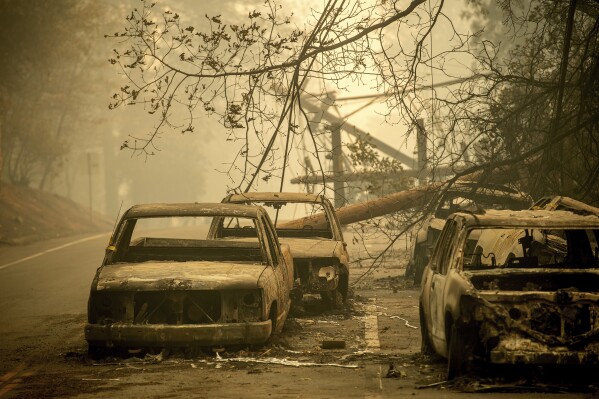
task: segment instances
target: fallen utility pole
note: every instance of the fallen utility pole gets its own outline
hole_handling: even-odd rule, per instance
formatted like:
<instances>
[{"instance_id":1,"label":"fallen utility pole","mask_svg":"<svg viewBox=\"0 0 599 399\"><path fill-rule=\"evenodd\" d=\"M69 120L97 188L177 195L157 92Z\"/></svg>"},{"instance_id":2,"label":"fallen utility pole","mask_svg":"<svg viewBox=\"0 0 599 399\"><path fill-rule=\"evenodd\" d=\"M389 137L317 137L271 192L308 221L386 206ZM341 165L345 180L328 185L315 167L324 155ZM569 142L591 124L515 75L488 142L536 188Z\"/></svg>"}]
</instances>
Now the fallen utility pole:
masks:
<instances>
[{"instance_id":1,"label":"fallen utility pole","mask_svg":"<svg viewBox=\"0 0 599 399\"><path fill-rule=\"evenodd\" d=\"M337 216L341 225L346 225L400 211L423 206L435 196L440 188L449 183L452 179L447 181L433 182L410 189L387 195L379 198L364 202L349 205L336 209ZM491 174L486 174L481 171L474 172L463 175L455 180L462 182L483 182L492 177L498 183L508 179L513 166L503 166L494 168ZM304 228L304 226L310 226L315 229L326 228L328 225L324 213L318 213L313 215L279 224L279 227L286 228Z\"/></svg>"},{"instance_id":2,"label":"fallen utility pole","mask_svg":"<svg viewBox=\"0 0 599 399\"><path fill-rule=\"evenodd\" d=\"M420 178L431 175L431 170L427 168L417 170L413 169L406 169L399 172L388 173L380 172L355 172L335 174L336 173L324 173L324 179L327 182L348 182L364 180L402 178L407 177ZM296 184L322 184L323 178L322 174L313 173L308 175L300 176L291 179L289 183ZM437 176L449 176L460 172L464 167L439 167L434 169Z\"/></svg>"},{"instance_id":3,"label":"fallen utility pole","mask_svg":"<svg viewBox=\"0 0 599 399\"><path fill-rule=\"evenodd\" d=\"M445 182L436 182L384 196L370 201L349 205L336 209L337 216L341 224L345 225L385 215L391 213L417 207L431 200L439 188L445 184ZM279 224L280 228L303 228L303 226L308 225L315 229L322 229L328 226L324 213L320 213Z\"/></svg>"}]
</instances>

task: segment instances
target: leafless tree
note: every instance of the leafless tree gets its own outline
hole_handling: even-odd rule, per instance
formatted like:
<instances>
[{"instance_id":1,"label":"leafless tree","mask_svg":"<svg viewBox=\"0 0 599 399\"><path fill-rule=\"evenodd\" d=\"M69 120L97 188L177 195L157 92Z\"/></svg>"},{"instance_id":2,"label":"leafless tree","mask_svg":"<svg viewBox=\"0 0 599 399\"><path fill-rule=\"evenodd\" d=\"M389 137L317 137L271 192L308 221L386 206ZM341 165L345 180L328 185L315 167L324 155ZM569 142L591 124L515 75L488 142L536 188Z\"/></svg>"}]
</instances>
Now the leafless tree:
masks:
<instances>
[{"instance_id":1,"label":"leafless tree","mask_svg":"<svg viewBox=\"0 0 599 399\"><path fill-rule=\"evenodd\" d=\"M312 144L311 154L321 173L323 148L317 140L324 131L312 128L311 116L301 104L307 97L320 102L333 89L343 92L358 84L368 85L384 96L388 110L383 117L390 123L403 125L408 132L418 118L426 118L432 152L428 167L434 171L441 166L453 172L452 182L462 176L478 173L482 182L498 176L491 171L501 168L500 181L514 183L535 197L556 192L599 204L598 92L598 6L594 0L527 1L479 0L464 4L472 29L462 29L463 23L449 16L443 0L386 1L330 0L301 22L274 0L248 14L245 22L226 20L225 16L206 16L208 30L201 30L182 21L177 13L146 2L127 16L125 29L111 36L118 44L111 61L129 80L114 96L111 106L141 105L156 119L154 129L146 135L132 134L122 147L144 154L154 154L158 138L172 130L185 133L198 131L198 115L203 112L218 118L226 130L227 140L241 141L241 147L232 160L228 172L234 182L233 190L250 190L259 178L284 180L290 150L301 138ZM476 157L468 163L465 155L474 152ZM459 71L448 66L453 63L462 65ZM404 220L420 219L403 215Z\"/></svg>"},{"instance_id":2,"label":"leafless tree","mask_svg":"<svg viewBox=\"0 0 599 399\"><path fill-rule=\"evenodd\" d=\"M425 0L417 0L407 3L382 1L370 4L360 1L332 0L300 25L282 6L273 1L266 2L265 8L250 12L245 23L226 22L222 16L206 17L210 25L208 33L182 22L178 14L172 11L154 12L155 4L145 3L128 16L126 29L113 37L121 43L111 60L129 77L129 81L114 97L113 107L128 104L143 104L156 119L155 128L146 136L133 136L123 144L134 151L153 154L156 140L170 128L190 133L195 130L199 110L220 118L230 140L242 140L244 144L232 163L229 172L240 172L235 189L249 189L259 175L266 180L275 173L283 180L290 148L298 138L307 133L317 165L321 164L322 151L315 139L318 132L310 128L310 116L302 106L302 99L315 93L307 90L310 82L319 81L323 95L330 88L346 90L360 81L382 92L388 92L389 118L393 109L408 120L414 119L418 102L408 94L419 81L422 66L434 60L425 46L429 34L442 14L442 2L432 7L423 7ZM275 140L280 136L285 138L285 148L275 150ZM457 42L454 47L467 46L467 38L456 34Z\"/></svg>"}]
</instances>

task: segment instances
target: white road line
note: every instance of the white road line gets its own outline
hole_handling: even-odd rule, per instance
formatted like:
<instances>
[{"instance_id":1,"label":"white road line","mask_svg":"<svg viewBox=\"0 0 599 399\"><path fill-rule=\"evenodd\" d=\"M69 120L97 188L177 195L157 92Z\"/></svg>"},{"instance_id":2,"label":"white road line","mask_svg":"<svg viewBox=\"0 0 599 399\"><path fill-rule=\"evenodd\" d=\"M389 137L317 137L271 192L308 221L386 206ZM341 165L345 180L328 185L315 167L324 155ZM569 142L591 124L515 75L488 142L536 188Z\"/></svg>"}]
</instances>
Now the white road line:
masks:
<instances>
[{"instance_id":1,"label":"white road line","mask_svg":"<svg viewBox=\"0 0 599 399\"><path fill-rule=\"evenodd\" d=\"M365 336L366 348L371 351L376 352L380 350L380 344L378 326L378 318L376 302L376 297L375 299L375 303L366 307L366 310L368 315L364 320Z\"/></svg>"},{"instance_id":2,"label":"white road line","mask_svg":"<svg viewBox=\"0 0 599 399\"><path fill-rule=\"evenodd\" d=\"M96 239L111 234L110 232L103 233L73 241L50 249L42 251L33 255L2 265L0 265L0 271L8 267L21 263L58 250L71 246L84 242Z\"/></svg>"}]
</instances>

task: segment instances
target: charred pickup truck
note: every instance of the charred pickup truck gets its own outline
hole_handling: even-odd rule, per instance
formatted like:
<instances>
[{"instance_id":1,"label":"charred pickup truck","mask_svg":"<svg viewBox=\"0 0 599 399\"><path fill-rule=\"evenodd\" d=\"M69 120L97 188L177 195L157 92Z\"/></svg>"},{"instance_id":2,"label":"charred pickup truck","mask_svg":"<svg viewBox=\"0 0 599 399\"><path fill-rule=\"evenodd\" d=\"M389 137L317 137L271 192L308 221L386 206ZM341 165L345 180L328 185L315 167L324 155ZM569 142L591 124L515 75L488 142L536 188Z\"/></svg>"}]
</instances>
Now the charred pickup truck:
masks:
<instances>
[{"instance_id":1,"label":"charred pickup truck","mask_svg":"<svg viewBox=\"0 0 599 399\"><path fill-rule=\"evenodd\" d=\"M292 260L287 249L282 250L272 223L263 208L250 206L227 204L151 204L134 206L125 213L116 228L102 265L97 271L92 284L88 305L88 322L85 327L85 335L91 356L103 353L106 348L197 347L217 345L260 344L268 340L272 333L280 332L290 309L290 292L293 282ZM254 241L205 239L211 222L254 232Z\"/></svg>"},{"instance_id":2,"label":"charred pickup truck","mask_svg":"<svg viewBox=\"0 0 599 399\"><path fill-rule=\"evenodd\" d=\"M421 225L417 227L411 253L411 257L406 270L406 276L412 277L416 286L421 283L423 271L430 257L436 242L448 216L452 213L462 210L470 211L481 209L500 209L518 210L527 209L532 202L529 197L515 190L505 186L493 184L482 185L476 182L457 182L434 201L434 209L432 213L426 216Z\"/></svg>"},{"instance_id":3,"label":"charred pickup truck","mask_svg":"<svg viewBox=\"0 0 599 399\"><path fill-rule=\"evenodd\" d=\"M299 300L304 293L315 293L320 295L328 306L336 306L340 302L346 300L348 291L349 265L349 257L343 237L342 230L333 206L323 195L295 193L255 192L230 195L223 200L224 203L250 204L263 206L270 214L271 218L275 220L275 227L281 243L289 245L293 258L296 284L294 294ZM325 214L324 222L313 220L311 216ZM211 229L210 237L217 238L221 234L215 229Z\"/></svg>"},{"instance_id":4,"label":"charred pickup truck","mask_svg":"<svg viewBox=\"0 0 599 399\"><path fill-rule=\"evenodd\" d=\"M455 213L448 218L429 263L425 269L420 300L420 313L422 337L422 352L429 353L434 352L448 359L448 377L453 378L462 374L473 364L597 366L599 357L599 217L593 215L583 216L565 211L528 210L524 211L488 211L483 214Z\"/></svg>"}]
</instances>

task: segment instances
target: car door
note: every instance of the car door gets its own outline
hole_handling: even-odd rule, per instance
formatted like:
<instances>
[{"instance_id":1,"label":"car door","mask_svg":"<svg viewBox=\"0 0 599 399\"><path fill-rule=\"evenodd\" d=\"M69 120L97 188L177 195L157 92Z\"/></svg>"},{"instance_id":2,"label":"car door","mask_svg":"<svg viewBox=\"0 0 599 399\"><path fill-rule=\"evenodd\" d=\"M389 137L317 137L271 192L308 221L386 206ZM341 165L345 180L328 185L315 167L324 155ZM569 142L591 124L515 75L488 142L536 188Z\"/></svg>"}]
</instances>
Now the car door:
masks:
<instances>
[{"instance_id":1,"label":"car door","mask_svg":"<svg viewBox=\"0 0 599 399\"><path fill-rule=\"evenodd\" d=\"M445 299L447 278L447 274L451 259L452 250L455 243L456 229L456 222L453 220L448 220L437 243L431 265L433 271L431 279L430 288L431 332L433 343L440 353L444 353L445 343Z\"/></svg>"}]
</instances>

